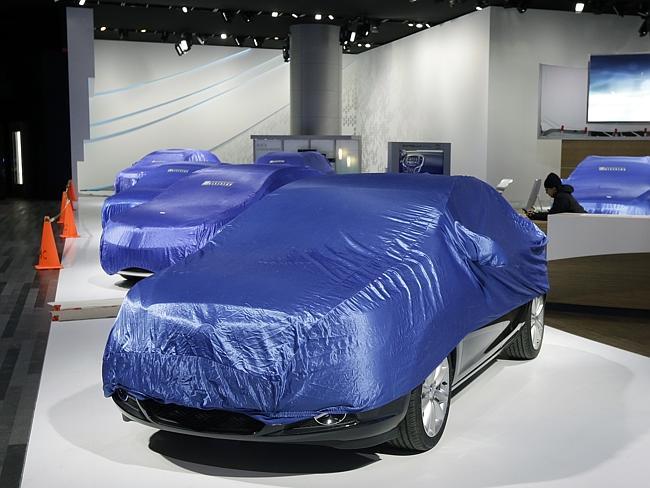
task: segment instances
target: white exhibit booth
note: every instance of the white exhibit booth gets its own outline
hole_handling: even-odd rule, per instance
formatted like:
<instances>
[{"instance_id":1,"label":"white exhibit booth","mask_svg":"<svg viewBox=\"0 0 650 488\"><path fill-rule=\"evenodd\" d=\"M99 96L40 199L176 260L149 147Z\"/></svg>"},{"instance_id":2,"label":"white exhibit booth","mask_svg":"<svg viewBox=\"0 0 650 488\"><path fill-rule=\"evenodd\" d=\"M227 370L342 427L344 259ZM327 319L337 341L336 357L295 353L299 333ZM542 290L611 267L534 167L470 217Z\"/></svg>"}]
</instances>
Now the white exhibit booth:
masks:
<instances>
[{"instance_id":1,"label":"white exhibit booth","mask_svg":"<svg viewBox=\"0 0 650 488\"><path fill-rule=\"evenodd\" d=\"M650 359L558 331L549 323L540 357L530 362L498 361L454 398L445 436L433 450L419 455L399 455L385 447L360 451L342 451L329 448L219 441L160 432L132 422L126 423L111 400L103 397L101 371L103 349L113 318L52 323L22 483L23 488L90 486L97 488L121 486L194 487L275 486L279 487L372 486L391 487L405 483L411 486L495 487L504 486L584 487L639 486L639 481L650 477L647 455L650 449ZM122 280L106 277L98 265L101 197L80 198L80 239L67 241L56 300L68 302L120 298L127 290Z\"/></svg>"}]
</instances>

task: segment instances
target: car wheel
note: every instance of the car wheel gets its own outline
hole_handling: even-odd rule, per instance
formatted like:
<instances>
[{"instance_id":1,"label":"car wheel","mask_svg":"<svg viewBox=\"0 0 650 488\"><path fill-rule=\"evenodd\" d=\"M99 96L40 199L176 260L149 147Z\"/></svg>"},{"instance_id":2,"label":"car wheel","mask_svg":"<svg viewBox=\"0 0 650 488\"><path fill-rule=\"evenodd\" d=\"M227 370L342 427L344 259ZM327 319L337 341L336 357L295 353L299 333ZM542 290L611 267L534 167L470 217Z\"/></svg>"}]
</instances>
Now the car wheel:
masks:
<instances>
[{"instance_id":1,"label":"car wheel","mask_svg":"<svg viewBox=\"0 0 650 488\"><path fill-rule=\"evenodd\" d=\"M389 443L393 446L403 450L422 452L433 448L441 438L448 418L451 394L451 384L453 377L453 364L450 357L446 357L425 380L423 384L411 391L407 412L404 418L398 426L398 436Z\"/></svg>"},{"instance_id":2,"label":"car wheel","mask_svg":"<svg viewBox=\"0 0 650 488\"><path fill-rule=\"evenodd\" d=\"M507 359L514 359L527 360L534 359L539 354L542 344L544 333L544 322L545 296L542 295L532 300L528 307L527 317L526 322L517 334L509 346L504 350L503 357Z\"/></svg>"}]
</instances>

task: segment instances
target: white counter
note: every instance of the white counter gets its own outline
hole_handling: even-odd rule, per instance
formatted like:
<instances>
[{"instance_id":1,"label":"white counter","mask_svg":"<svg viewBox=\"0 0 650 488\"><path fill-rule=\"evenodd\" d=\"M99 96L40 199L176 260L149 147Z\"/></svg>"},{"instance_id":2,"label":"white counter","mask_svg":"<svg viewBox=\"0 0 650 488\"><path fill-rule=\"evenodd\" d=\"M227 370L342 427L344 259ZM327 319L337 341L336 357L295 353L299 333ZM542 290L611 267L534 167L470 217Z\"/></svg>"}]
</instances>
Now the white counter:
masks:
<instances>
[{"instance_id":1,"label":"white counter","mask_svg":"<svg viewBox=\"0 0 650 488\"><path fill-rule=\"evenodd\" d=\"M549 261L579 257L617 254L640 253L650 253L650 216L595 215L589 214L566 214L549 215L547 233L549 240L547 248L547 257Z\"/></svg>"}]
</instances>

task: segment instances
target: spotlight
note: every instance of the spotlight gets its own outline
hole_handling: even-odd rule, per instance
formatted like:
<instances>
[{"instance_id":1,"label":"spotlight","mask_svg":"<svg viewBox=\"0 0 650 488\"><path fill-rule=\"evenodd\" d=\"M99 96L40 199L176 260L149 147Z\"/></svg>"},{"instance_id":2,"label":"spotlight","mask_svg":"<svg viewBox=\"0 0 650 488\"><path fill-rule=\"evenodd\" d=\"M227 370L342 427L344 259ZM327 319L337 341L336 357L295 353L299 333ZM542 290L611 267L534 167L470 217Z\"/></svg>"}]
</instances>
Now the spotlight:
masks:
<instances>
[{"instance_id":1,"label":"spotlight","mask_svg":"<svg viewBox=\"0 0 650 488\"><path fill-rule=\"evenodd\" d=\"M237 46L242 46L244 42L245 38L240 36L236 36L235 35L234 40Z\"/></svg>"},{"instance_id":2,"label":"spotlight","mask_svg":"<svg viewBox=\"0 0 650 488\"><path fill-rule=\"evenodd\" d=\"M253 43L255 47L261 47L265 39L266 38L258 37L253 37Z\"/></svg>"},{"instance_id":3,"label":"spotlight","mask_svg":"<svg viewBox=\"0 0 650 488\"><path fill-rule=\"evenodd\" d=\"M299 17L299 15L295 13L292 13L291 15L294 19L298 19Z\"/></svg>"},{"instance_id":4,"label":"spotlight","mask_svg":"<svg viewBox=\"0 0 650 488\"><path fill-rule=\"evenodd\" d=\"M357 44L358 47L362 47L363 45L360 43Z\"/></svg>"},{"instance_id":5,"label":"spotlight","mask_svg":"<svg viewBox=\"0 0 650 488\"><path fill-rule=\"evenodd\" d=\"M648 35L648 18L646 18L641 25L638 32L639 32L640 37L644 37Z\"/></svg>"},{"instance_id":6,"label":"spotlight","mask_svg":"<svg viewBox=\"0 0 650 488\"><path fill-rule=\"evenodd\" d=\"M191 49L191 41L186 38L182 38L179 42L175 44L175 49L178 55L181 56L187 52Z\"/></svg>"},{"instance_id":7,"label":"spotlight","mask_svg":"<svg viewBox=\"0 0 650 488\"><path fill-rule=\"evenodd\" d=\"M221 13L224 20L227 23L231 22L232 18L232 16L230 12L226 10L221 10Z\"/></svg>"},{"instance_id":8,"label":"spotlight","mask_svg":"<svg viewBox=\"0 0 650 488\"><path fill-rule=\"evenodd\" d=\"M349 40L350 42L354 42L356 38L356 31L351 31L349 36Z\"/></svg>"},{"instance_id":9,"label":"spotlight","mask_svg":"<svg viewBox=\"0 0 650 488\"><path fill-rule=\"evenodd\" d=\"M188 13L188 8L185 6L184 5L181 9L183 13L186 13L184 14Z\"/></svg>"},{"instance_id":10,"label":"spotlight","mask_svg":"<svg viewBox=\"0 0 650 488\"><path fill-rule=\"evenodd\" d=\"M370 48L371 46L371 44L370 43L366 43L365 46L365 48Z\"/></svg>"},{"instance_id":11,"label":"spotlight","mask_svg":"<svg viewBox=\"0 0 650 488\"><path fill-rule=\"evenodd\" d=\"M329 14L328 17L329 20L332 21L334 20L334 16L331 14Z\"/></svg>"},{"instance_id":12,"label":"spotlight","mask_svg":"<svg viewBox=\"0 0 650 488\"><path fill-rule=\"evenodd\" d=\"M576 4L575 2L575 12L578 13L582 13L584 9L585 5L585 4L581 2L577 2Z\"/></svg>"},{"instance_id":13,"label":"spotlight","mask_svg":"<svg viewBox=\"0 0 650 488\"><path fill-rule=\"evenodd\" d=\"M221 32L220 37L222 40L226 40L228 38L228 34L226 33L222 33Z\"/></svg>"},{"instance_id":14,"label":"spotlight","mask_svg":"<svg viewBox=\"0 0 650 488\"><path fill-rule=\"evenodd\" d=\"M314 19L318 21L322 20L322 14L318 13L316 15L315 13Z\"/></svg>"},{"instance_id":15,"label":"spotlight","mask_svg":"<svg viewBox=\"0 0 650 488\"><path fill-rule=\"evenodd\" d=\"M275 11L274 10L271 14L272 17L275 18L279 17L279 12Z\"/></svg>"},{"instance_id":16,"label":"spotlight","mask_svg":"<svg viewBox=\"0 0 650 488\"><path fill-rule=\"evenodd\" d=\"M105 26L101 26L100 29L101 32L103 32L107 30L107 27Z\"/></svg>"},{"instance_id":17,"label":"spotlight","mask_svg":"<svg viewBox=\"0 0 650 488\"><path fill-rule=\"evenodd\" d=\"M423 24L422 23L418 23L414 25L416 26L415 27L419 29L423 28Z\"/></svg>"},{"instance_id":18,"label":"spotlight","mask_svg":"<svg viewBox=\"0 0 650 488\"><path fill-rule=\"evenodd\" d=\"M409 27L413 27L414 25L414 23L410 22L407 24Z\"/></svg>"},{"instance_id":19,"label":"spotlight","mask_svg":"<svg viewBox=\"0 0 650 488\"><path fill-rule=\"evenodd\" d=\"M429 23L427 23L424 25L428 28L430 28L433 26Z\"/></svg>"},{"instance_id":20,"label":"spotlight","mask_svg":"<svg viewBox=\"0 0 650 488\"><path fill-rule=\"evenodd\" d=\"M79 6L84 6L85 4L85 0L79 0L78 3Z\"/></svg>"},{"instance_id":21,"label":"spotlight","mask_svg":"<svg viewBox=\"0 0 650 488\"><path fill-rule=\"evenodd\" d=\"M475 7L475 10L480 11L487 7L485 0L478 0Z\"/></svg>"},{"instance_id":22,"label":"spotlight","mask_svg":"<svg viewBox=\"0 0 650 488\"><path fill-rule=\"evenodd\" d=\"M145 29L140 29L140 33L145 33L148 31Z\"/></svg>"},{"instance_id":23,"label":"spotlight","mask_svg":"<svg viewBox=\"0 0 650 488\"><path fill-rule=\"evenodd\" d=\"M201 37L203 36L196 35L195 38L197 42L201 45L205 45L205 38Z\"/></svg>"}]
</instances>

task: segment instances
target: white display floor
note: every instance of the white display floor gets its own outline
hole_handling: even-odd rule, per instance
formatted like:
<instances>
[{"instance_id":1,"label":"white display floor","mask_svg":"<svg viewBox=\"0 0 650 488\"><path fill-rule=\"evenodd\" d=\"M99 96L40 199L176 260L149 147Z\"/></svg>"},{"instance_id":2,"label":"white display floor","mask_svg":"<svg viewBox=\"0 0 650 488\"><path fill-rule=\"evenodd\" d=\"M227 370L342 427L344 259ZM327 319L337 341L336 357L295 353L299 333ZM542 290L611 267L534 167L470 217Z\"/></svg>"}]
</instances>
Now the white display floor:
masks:
<instances>
[{"instance_id":1,"label":"white display floor","mask_svg":"<svg viewBox=\"0 0 650 488\"><path fill-rule=\"evenodd\" d=\"M163 433L132 423L125 423L111 400L103 398L101 387L101 362L104 344L113 319L53 323L50 335L23 478L24 488L39 487L211 487L258 486L319 488L327 486L434 487L491 487L514 486L576 487L647 487L650 473L650 359L548 328L540 357L530 362L499 361L454 398L445 436L434 450L420 455L396 455L388 450L353 452L325 448L225 442ZM90 241L73 266L61 274L57 300L72 300L80 294L91 299L110 297L122 289L99 275Z\"/></svg>"}]
</instances>

